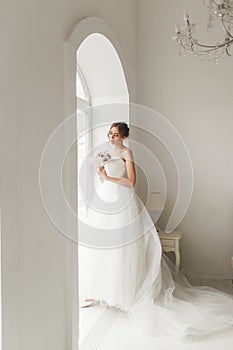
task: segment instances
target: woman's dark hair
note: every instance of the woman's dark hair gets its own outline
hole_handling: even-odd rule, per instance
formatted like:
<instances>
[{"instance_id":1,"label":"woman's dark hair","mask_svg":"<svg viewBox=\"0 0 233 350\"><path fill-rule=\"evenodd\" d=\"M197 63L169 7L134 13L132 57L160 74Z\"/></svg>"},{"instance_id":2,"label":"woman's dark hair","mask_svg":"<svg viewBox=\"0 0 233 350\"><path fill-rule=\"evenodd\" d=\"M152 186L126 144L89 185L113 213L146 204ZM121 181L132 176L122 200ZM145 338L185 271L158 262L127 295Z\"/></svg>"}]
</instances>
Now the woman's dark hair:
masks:
<instances>
[{"instance_id":1,"label":"woman's dark hair","mask_svg":"<svg viewBox=\"0 0 233 350\"><path fill-rule=\"evenodd\" d=\"M110 131L112 127L117 127L121 136L126 137L130 136L129 135L129 130L130 130L127 124L128 123L122 122L115 122L111 124Z\"/></svg>"}]
</instances>

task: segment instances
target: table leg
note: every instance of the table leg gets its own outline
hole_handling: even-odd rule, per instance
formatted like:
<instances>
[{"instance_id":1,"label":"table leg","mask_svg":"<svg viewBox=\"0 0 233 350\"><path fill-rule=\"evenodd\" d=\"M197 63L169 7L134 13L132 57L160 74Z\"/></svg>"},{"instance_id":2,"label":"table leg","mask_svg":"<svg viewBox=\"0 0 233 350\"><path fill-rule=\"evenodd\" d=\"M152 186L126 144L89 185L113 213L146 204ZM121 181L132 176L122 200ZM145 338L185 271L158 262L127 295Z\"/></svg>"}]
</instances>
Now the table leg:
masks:
<instances>
[{"instance_id":1,"label":"table leg","mask_svg":"<svg viewBox=\"0 0 233 350\"><path fill-rule=\"evenodd\" d=\"M176 272L178 272L180 267L180 256L179 243L177 240L175 243L175 250L176 264L175 263L176 268Z\"/></svg>"}]
</instances>

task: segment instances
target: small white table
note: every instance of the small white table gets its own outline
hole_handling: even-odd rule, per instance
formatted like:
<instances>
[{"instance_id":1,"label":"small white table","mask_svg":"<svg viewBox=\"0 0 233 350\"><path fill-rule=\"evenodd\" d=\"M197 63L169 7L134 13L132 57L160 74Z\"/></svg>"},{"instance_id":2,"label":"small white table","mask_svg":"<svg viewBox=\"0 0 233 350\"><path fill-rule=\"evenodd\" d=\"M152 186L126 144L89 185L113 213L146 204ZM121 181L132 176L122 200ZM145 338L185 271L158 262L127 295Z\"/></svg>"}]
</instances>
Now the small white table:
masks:
<instances>
[{"instance_id":1,"label":"small white table","mask_svg":"<svg viewBox=\"0 0 233 350\"><path fill-rule=\"evenodd\" d=\"M171 251L175 253L176 262L175 263L176 268L176 272L178 272L180 267L180 241L183 236L183 234L182 232L178 230L174 230L173 232L168 234L163 231L160 230L158 233L161 242L162 248L162 250L165 252L169 252Z\"/></svg>"}]
</instances>

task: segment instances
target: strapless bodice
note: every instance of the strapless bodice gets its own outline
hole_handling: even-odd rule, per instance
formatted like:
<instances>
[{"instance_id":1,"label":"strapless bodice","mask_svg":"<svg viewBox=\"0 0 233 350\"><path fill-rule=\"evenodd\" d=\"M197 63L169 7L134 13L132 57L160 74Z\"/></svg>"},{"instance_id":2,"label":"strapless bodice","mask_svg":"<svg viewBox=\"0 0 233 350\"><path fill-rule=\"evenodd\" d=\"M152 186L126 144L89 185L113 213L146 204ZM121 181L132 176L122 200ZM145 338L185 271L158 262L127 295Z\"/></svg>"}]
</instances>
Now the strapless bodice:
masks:
<instances>
[{"instance_id":1,"label":"strapless bodice","mask_svg":"<svg viewBox=\"0 0 233 350\"><path fill-rule=\"evenodd\" d=\"M100 182L99 178L97 175L96 191L99 201L99 198L105 202L109 203L118 201L119 205L123 207L123 205L120 201L120 196L124 200L130 198L133 192L133 188L125 186L120 185L120 184L105 180L106 181ZM126 163L120 156L115 156L105 163L104 167L106 172L109 177L118 178L127 178Z\"/></svg>"},{"instance_id":2,"label":"strapless bodice","mask_svg":"<svg viewBox=\"0 0 233 350\"><path fill-rule=\"evenodd\" d=\"M106 172L108 176L118 178L122 178L127 176L126 167L125 161L120 157L113 157L115 158L111 158L104 166Z\"/></svg>"}]
</instances>

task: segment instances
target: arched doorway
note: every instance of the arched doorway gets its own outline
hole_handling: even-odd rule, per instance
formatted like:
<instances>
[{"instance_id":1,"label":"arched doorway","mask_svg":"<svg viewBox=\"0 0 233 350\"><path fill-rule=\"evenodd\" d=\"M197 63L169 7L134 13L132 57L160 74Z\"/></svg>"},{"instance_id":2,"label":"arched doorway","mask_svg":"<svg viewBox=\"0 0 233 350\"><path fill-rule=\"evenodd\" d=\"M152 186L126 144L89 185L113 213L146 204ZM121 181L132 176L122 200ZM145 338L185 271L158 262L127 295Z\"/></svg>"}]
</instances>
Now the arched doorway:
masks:
<instances>
[{"instance_id":1,"label":"arched doorway","mask_svg":"<svg viewBox=\"0 0 233 350\"><path fill-rule=\"evenodd\" d=\"M96 111L95 108L88 108L104 104L129 103L129 95L123 68L119 57L112 43L104 35L97 33L93 33L86 38L79 47L77 51L76 94L77 92L77 110L78 114L77 123L78 134L84 135L78 138L77 144L78 164L78 175L81 167L83 172L82 162L90 151L96 147L100 143L102 143L110 124L115 121L115 113L109 114L109 125L92 128L92 123L98 126L99 111ZM80 315L79 327L80 331L80 343L81 345L87 335L90 324L93 324L93 318L88 320L84 310ZM81 199L81 190L78 194L78 210L86 210L87 203ZM88 174L86 169L86 174L82 174L86 180L86 192L92 186L93 180ZM125 114L121 119L129 123L129 114ZM82 281L79 277L79 285L85 282L85 277ZM99 316L96 315L96 322ZM79 265L82 263L79 259ZM78 181L78 189L79 187L79 179ZM89 133L84 131L89 130Z\"/></svg>"},{"instance_id":2,"label":"arched doorway","mask_svg":"<svg viewBox=\"0 0 233 350\"><path fill-rule=\"evenodd\" d=\"M92 126L93 118L98 118L98 113L93 113L93 109L88 107L98 106L102 104L119 103L129 103L130 90L127 83L127 69L124 64L124 60L118 43L113 33L107 24L101 19L97 17L90 17L81 21L74 29L65 42L65 114L67 118L78 110L80 112L78 117L77 128L82 128L86 129ZM68 324L70 324L72 349L77 349L80 342L78 340L79 319L78 280L78 252L77 245L68 242L66 251L67 261L67 290ZM93 132L90 133L78 144L76 162L80 164L82 159L91 147L94 147L107 132L103 129L99 128ZM70 201L73 207L80 205L73 194L76 188L70 188ZM115 116L109 116L109 126L115 120ZM129 112L121 120L129 121Z\"/></svg>"},{"instance_id":3,"label":"arched doorway","mask_svg":"<svg viewBox=\"0 0 233 350\"><path fill-rule=\"evenodd\" d=\"M77 101L77 111L78 115L77 122L77 129L78 135L84 135L78 138L77 144L78 164L78 175L83 161L89 152L96 147L99 143L103 142L103 136L106 135L108 125L96 128L92 128L93 124L98 125L99 114L94 107L102 104L129 103L129 95L123 68L118 55L112 43L104 35L97 33L91 34L82 42L77 51L76 91ZM115 119L115 114L109 114L109 126ZM84 205L80 195L78 195L78 206ZM129 123L128 112L122 119ZM87 183L86 186L88 188L92 185ZM90 132L85 132L90 129ZM87 178L87 169L86 176ZM79 180L78 185L79 188Z\"/></svg>"}]
</instances>

